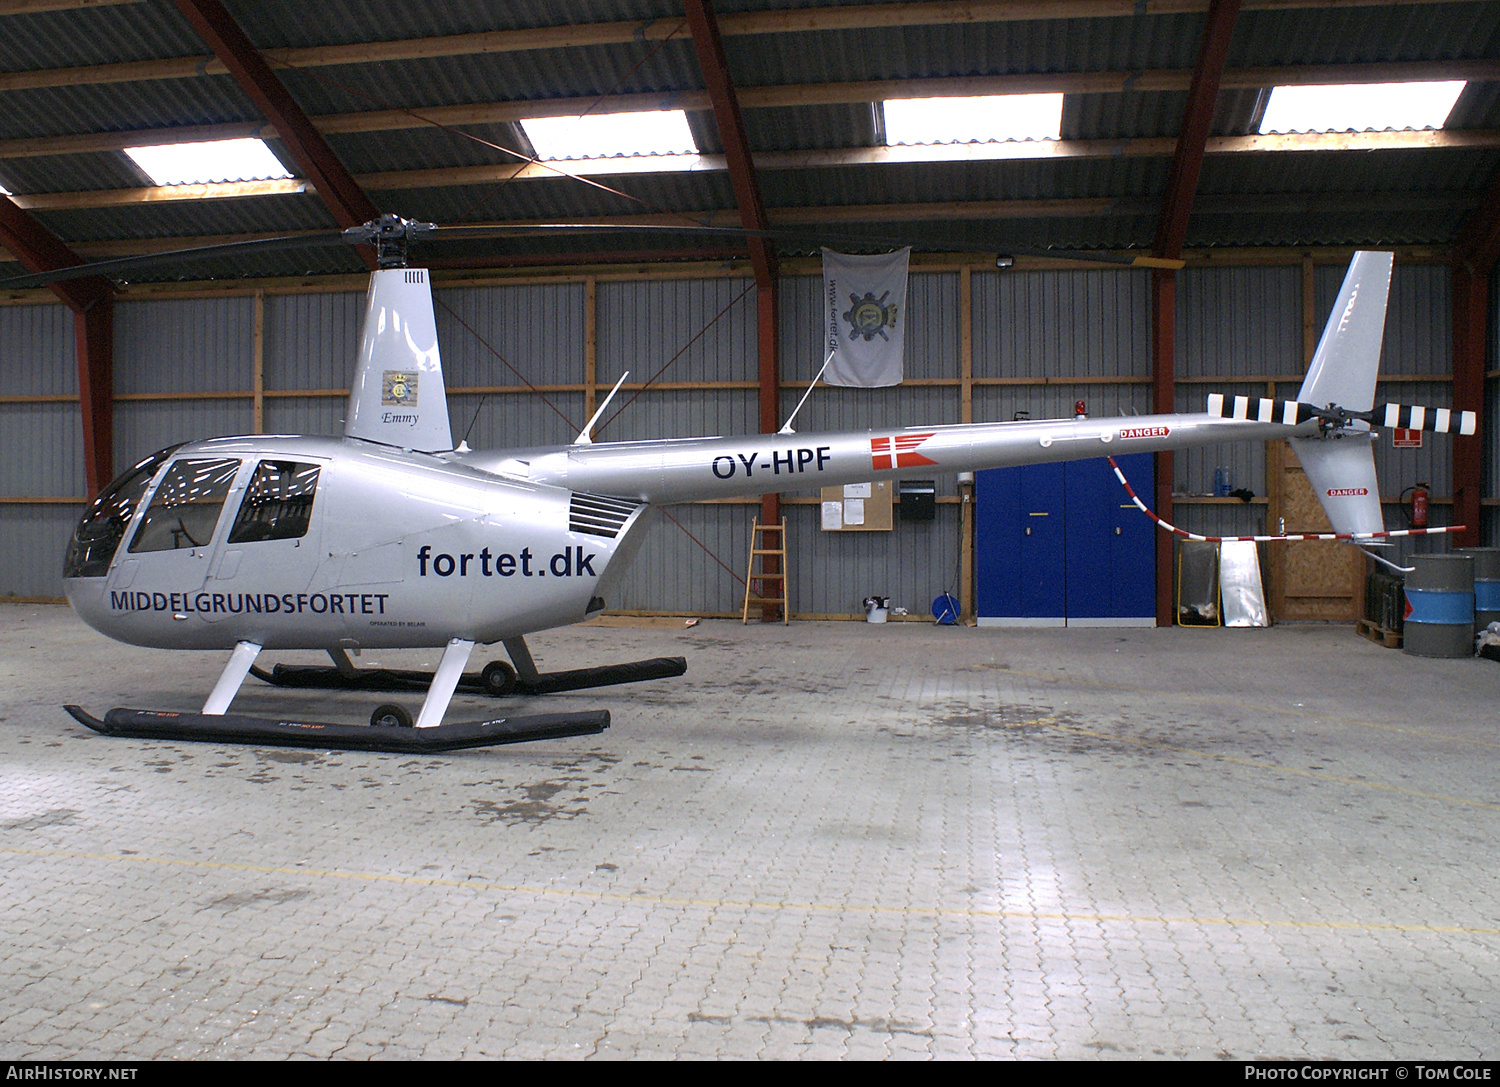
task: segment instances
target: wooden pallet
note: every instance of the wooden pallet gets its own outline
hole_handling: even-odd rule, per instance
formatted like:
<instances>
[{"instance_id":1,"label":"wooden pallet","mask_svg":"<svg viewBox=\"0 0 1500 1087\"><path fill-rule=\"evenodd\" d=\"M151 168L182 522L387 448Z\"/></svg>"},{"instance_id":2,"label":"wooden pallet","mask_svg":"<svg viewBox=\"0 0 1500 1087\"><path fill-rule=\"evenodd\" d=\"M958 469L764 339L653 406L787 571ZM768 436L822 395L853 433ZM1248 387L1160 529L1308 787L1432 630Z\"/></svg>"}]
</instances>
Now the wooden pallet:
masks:
<instances>
[{"instance_id":1,"label":"wooden pallet","mask_svg":"<svg viewBox=\"0 0 1500 1087\"><path fill-rule=\"evenodd\" d=\"M1401 649L1403 644L1403 637L1401 633L1385 629L1368 620L1363 619L1356 621L1356 631L1359 635L1388 648Z\"/></svg>"}]
</instances>

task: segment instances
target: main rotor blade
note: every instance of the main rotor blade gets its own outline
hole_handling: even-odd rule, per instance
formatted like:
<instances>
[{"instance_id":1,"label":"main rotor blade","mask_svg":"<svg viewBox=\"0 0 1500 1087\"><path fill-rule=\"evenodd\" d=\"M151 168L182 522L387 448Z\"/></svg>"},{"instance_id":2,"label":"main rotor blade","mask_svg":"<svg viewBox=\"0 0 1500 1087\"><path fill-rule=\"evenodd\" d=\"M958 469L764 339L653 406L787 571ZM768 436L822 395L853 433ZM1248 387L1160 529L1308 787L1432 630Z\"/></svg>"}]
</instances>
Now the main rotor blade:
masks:
<instances>
[{"instance_id":1,"label":"main rotor blade","mask_svg":"<svg viewBox=\"0 0 1500 1087\"><path fill-rule=\"evenodd\" d=\"M558 222L443 226L410 239L411 244L574 233L694 234L741 238L753 237L816 244L831 242L844 246L899 247L911 244L911 239L841 230L835 235L819 226L770 228L765 230L691 223L669 224L577 222ZM93 276L119 280L133 273L228 257L303 249L328 248L353 242L347 231L330 230L109 259L0 280L0 290L17 290ZM1183 262L1105 251L1063 251L999 245L983 249L971 245L945 246L945 251L999 254L1001 258L1023 256L1082 263L1101 263L1132 267L1180 267Z\"/></svg>"},{"instance_id":2,"label":"main rotor blade","mask_svg":"<svg viewBox=\"0 0 1500 1087\"><path fill-rule=\"evenodd\" d=\"M501 223L478 226L442 226L417 242L472 240L568 233L599 233L618 232L684 234L705 234L743 238L758 237L772 239L899 247L911 245L913 239L876 234L867 234L840 229L836 234L827 228L813 225L773 227L764 230L697 223L609 223L596 221L561 221L510 225ZM1001 256L1024 256L1072 262L1114 264L1128 267L1178 269L1185 267L1185 262L1135 254L1092 250L1058 250L998 245L982 249L972 246L944 246L944 251L997 253Z\"/></svg>"},{"instance_id":3,"label":"main rotor blade","mask_svg":"<svg viewBox=\"0 0 1500 1087\"><path fill-rule=\"evenodd\" d=\"M64 281L95 276L115 279L127 273L237 255L307 248L319 248L345 244L342 231L332 230L326 232L267 238L125 257L77 265L46 272L0 280L0 290L24 289Z\"/></svg>"}]
</instances>

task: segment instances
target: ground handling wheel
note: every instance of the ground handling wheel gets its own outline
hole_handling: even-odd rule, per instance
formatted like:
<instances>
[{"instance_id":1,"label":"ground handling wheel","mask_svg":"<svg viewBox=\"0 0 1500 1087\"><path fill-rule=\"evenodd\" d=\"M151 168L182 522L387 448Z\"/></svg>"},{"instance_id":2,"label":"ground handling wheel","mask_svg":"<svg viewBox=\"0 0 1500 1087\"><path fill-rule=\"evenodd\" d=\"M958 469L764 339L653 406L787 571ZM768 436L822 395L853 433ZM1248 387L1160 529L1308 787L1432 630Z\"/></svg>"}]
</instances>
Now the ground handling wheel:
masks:
<instances>
[{"instance_id":1,"label":"ground handling wheel","mask_svg":"<svg viewBox=\"0 0 1500 1087\"><path fill-rule=\"evenodd\" d=\"M410 712L402 706L395 704L382 704L375 709L370 718L370 725L378 727L389 727L412 728L414 723Z\"/></svg>"},{"instance_id":2,"label":"ground handling wheel","mask_svg":"<svg viewBox=\"0 0 1500 1087\"><path fill-rule=\"evenodd\" d=\"M511 665L503 661L496 660L488 663L482 671L481 676L486 692L492 696L498 697L513 693L517 686L517 673Z\"/></svg>"}]
</instances>

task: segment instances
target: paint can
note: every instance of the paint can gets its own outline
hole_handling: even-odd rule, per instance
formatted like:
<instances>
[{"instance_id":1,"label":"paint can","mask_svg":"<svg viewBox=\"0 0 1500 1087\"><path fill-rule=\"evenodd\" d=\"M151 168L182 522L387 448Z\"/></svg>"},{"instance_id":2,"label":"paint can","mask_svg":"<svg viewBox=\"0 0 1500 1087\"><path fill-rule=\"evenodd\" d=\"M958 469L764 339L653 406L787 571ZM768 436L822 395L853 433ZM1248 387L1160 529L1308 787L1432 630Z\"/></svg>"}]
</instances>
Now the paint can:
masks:
<instances>
[{"instance_id":1,"label":"paint can","mask_svg":"<svg viewBox=\"0 0 1500 1087\"><path fill-rule=\"evenodd\" d=\"M1492 547L1455 548L1455 554L1472 556L1474 560L1474 578L1475 612L1474 632L1476 636L1493 622L1500 621L1500 548Z\"/></svg>"},{"instance_id":2,"label":"paint can","mask_svg":"<svg viewBox=\"0 0 1500 1087\"><path fill-rule=\"evenodd\" d=\"M1413 569L1405 578L1405 619L1403 627L1403 648L1406 653L1423 657L1456 658L1472 657L1474 650L1474 560L1470 555L1415 555L1410 558Z\"/></svg>"},{"instance_id":3,"label":"paint can","mask_svg":"<svg viewBox=\"0 0 1500 1087\"><path fill-rule=\"evenodd\" d=\"M867 611L867 623L887 623L889 604L889 598L880 596L868 596L862 602Z\"/></svg>"}]
</instances>

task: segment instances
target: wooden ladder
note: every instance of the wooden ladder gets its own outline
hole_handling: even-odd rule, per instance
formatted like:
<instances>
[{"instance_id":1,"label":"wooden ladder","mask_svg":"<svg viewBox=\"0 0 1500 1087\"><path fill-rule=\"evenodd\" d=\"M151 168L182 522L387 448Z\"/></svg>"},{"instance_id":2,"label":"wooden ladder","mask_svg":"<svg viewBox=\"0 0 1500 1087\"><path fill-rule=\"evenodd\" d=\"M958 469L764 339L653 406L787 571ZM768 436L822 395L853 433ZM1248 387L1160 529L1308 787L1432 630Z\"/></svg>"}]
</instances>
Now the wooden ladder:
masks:
<instances>
[{"instance_id":1,"label":"wooden ladder","mask_svg":"<svg viewBox=\"0 0 1500 1087\"><path fill-rule=\"evenodd\" d=\"M746 590L742 612L742 625L747 624L752 604L764 606L780 605L784 625L789 625L789 609L787 605L787 574L785 528L785 518L777 525L760 525L758 516L753 519L751 546L746 581ZM778 572L767 572L765 568L768 556L778 556ZM774 534L779 543L778 547L762 546L769 542L764 538L768 534ZM767 582L779 584L779 595L770 595ZM761 571L757 573L755 568L757 556L761 557ZM753 591L756 581L761 582L759 595Z\"/></svg>"}]
</instances>

